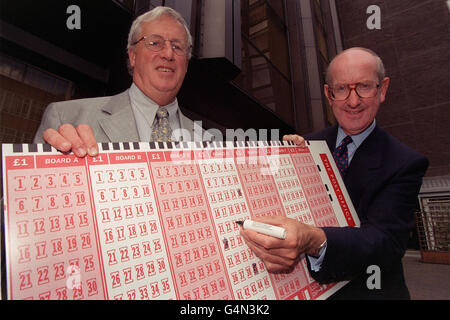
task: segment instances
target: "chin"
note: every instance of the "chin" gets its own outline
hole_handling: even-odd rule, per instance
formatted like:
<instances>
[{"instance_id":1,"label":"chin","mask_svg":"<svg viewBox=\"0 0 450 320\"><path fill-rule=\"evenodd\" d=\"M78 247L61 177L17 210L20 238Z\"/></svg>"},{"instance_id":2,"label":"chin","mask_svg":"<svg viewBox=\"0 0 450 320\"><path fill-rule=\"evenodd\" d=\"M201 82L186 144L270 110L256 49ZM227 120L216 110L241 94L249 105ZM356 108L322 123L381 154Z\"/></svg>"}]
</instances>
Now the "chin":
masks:
<instances>
[{"instance_id":1,"label":"chin","mask_svg":"<svg viewBox=\"0 0 450 320\"><path fill-rule=\"evenodd\" d=\"M158 91L163 92L169 92L177 90L177 86L172 84L160 84L162 85L158 85L154 87L157 88Z\"/></svg>"}]
</instances>

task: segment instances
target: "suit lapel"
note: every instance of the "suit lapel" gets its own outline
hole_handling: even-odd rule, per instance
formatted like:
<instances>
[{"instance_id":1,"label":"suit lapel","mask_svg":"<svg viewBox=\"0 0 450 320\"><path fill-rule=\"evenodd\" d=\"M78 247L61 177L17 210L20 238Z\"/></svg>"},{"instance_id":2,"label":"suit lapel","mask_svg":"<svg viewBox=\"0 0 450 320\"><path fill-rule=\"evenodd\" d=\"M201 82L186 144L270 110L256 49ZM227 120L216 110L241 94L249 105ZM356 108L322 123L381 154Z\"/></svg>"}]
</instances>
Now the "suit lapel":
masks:
<instances>
[{"instance_id":1,"label":"suit lapel","mask_svg":"<svg viewBox=\"0 0 450 320\"><path fill-rule=\"evenodd\" d=\"M139 141L139 137L134 117L128 92L128 89L126 91L111 98L109 102L102 107L103 117L99 119L99 124L111 142L124 142Z\"/></svg>"},{"instance_id":2,"label":"suit lapel","mask_svg":"<svg viewBox=\"0 0 450 320\"><path fill-rule=\"evenodd\" d=\"M384 141L380 136L380 129L377 126L373 131L364 141L356 151L351 162L344 181L355 208L358 208L359 202L365 191L372 185L371 182L379 176L382 163L382 151L384 147Z\"/></svg>"},{"instance_id":3,"label":"suit lapel","mask_svg":"<svg viewBox=\"0 0 450 320\"><path fill-rule=\"evenodd\" d=\"M381 130L376 126L372 132L364 141L356 151L353 157L344 180L345 185L354 206L359 213L364 211L358 210L358 206L367 189L373 187L373 181L379 177L381 173L382 155L382 150L385 148L383 135ZM325 140L331 152L333 152L335 148L338 129L337 125L323 130L318 133L313 133L305 136L309 139L316 140Z\"/></svg>"},{"instance_id":4,"label":"suit lapel","mask_svg":"<svg viewBox=\"0 0 450 320\"><path fill-rule=\"evenodd\" d=\"M338 126L335 126L331 128L333 130L331 130L326 134L325 139L331 151L332 154L336 146L336 142L338 129Z\"/></svg>"},{"instance_id":5,"label":"suit lapel","mask_svg":"<svg viewBox=\"0 0 450 320\"><path fill-rule=\"evenodd\" d=\"M310 140L325 140L331 152L333 152L336 142L338 127L337 125L330 127L323 130L322 131L304 135L305 139Z\"/></svg>"},{"instance_id":6,"label":"suit lapel","mask_svg":"<svg viewBox=\"0 0 450 320\"><path fill-rule=\"evenodd\" d=\"M195 132L194 131L194 122L185 116L184 115L179 108L178 110L179 114L180 123L182 131L183 141L197 141L194 137ZM187 132L188 132L189 132L189 136L187 136ZM186 133L185 130L187 131Z\"/></svg>"},{"instance_id":7,"label":"suit lapel","mask_svg":"<svg viewBox=\"0 0 450 320\"><path fill-rule=\"evenodd\" d=\"M183 130L183 141L210 141L214 137L210 133L204 130L201 125L201 121L193 121L187 117L186 118L179 108L180 120L181 127ZM189 135L186 133L189 132Z\"/></svg>"}]
</instances>

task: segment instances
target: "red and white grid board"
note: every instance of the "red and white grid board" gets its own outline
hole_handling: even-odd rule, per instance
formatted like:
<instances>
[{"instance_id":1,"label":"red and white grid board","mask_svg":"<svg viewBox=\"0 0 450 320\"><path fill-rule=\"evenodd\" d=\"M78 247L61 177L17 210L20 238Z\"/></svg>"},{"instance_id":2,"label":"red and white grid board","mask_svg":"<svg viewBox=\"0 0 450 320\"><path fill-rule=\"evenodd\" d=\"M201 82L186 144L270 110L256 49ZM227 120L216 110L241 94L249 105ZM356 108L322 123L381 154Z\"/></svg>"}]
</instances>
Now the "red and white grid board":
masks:
<instances>
[{"instance_id":1,"label":"red and white grid board","mask_svg":"<svg viewBox=\"0 0 450 320\"><path fill-rule=\"evenodd\" d=\"M320 226L358 226L359 222L329 150L324 142L310 141L304 149L285 142L151 143L99 143L101 153L96 157L77 158L73 155L64 155L46 145L2 145L7 286L8 299L325 299L346 283L320 285L311 278L304 257L292 272L287 274L270 274L239 235L239 227L235 221L263 215L287 216L308 224Z\"/></svg>"}]
</instances>

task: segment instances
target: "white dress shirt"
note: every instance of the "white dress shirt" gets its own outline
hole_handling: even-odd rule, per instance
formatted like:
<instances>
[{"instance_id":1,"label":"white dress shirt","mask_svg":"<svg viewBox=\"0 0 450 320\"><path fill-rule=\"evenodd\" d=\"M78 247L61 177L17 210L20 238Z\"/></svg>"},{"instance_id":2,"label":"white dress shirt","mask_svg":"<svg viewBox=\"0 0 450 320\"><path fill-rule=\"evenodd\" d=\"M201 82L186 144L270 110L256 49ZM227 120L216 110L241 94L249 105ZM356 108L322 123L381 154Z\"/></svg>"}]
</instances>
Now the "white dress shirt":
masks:
<instances>
[{"instance_id":1,"label":"white dress shirt","mask_svg":"<svg viewBox=\"0 0 450 320\"><path fill-rule=\"evenodd\" d=\"M140 141L150 141L153 123L155 119L157 110L160 106L148 97L133 83L129 89L129 93L132 109L135 119ZM175 98L173 102L165 106L169 114L169 121L172 133L176 130L181 128L180 114L177 99Z\"/></svg>"}]
</instances>

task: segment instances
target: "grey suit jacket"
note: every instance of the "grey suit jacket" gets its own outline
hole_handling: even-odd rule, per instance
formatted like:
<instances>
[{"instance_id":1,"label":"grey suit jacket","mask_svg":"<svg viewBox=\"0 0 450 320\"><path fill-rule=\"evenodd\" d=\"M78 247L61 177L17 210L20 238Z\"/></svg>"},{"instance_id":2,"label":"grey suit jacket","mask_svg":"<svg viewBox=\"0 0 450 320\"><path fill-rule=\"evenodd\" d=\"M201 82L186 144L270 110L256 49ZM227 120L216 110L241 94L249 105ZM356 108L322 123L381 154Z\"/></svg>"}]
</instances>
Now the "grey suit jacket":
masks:
<instances>
[{"instance_id":1,"label":"grey suit jacket","mask_svg":"<svg viewBox=\"0 0 450 320\"><path fill-rule=\"evenodd\" d=\"M58 129L60 125L67 123L74 125L75 127L80 124L88 124L93 130L97 142L134 142L139 141L139 136L129 96L128 90L114 96L82 99L52 103L48 105L43 115L42 120L34 139L34 143L44 143L42 135L45 130L49 128ZM210 140L210 135L206 134L199 124L195 123L183 115L179 109L181 126L183 134L183 141L194 141Z\"/></svg>"}]
</instances>

